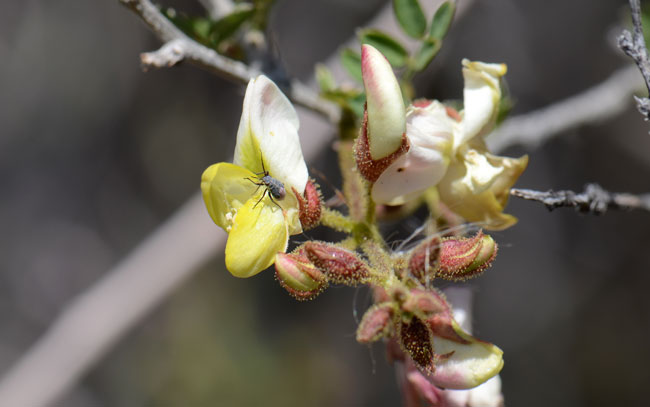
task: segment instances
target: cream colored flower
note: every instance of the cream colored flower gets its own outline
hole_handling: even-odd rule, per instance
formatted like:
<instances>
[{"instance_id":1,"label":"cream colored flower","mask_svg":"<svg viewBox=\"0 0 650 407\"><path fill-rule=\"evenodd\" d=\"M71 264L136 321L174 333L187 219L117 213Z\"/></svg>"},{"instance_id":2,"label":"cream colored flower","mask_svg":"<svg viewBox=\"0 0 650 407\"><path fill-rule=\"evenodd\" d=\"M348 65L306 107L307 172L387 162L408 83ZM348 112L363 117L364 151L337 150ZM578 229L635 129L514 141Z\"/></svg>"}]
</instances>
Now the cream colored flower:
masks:
<instances>
[{"instance_id":1,"label":"cream colored flower","mask_svg":"<svg viewBox=\"0 0 650 407\"><path fill-rule=\"evenodd\" d=\"M420 102L408 107L405 115L408 150L390 163L373 182L372 198L379 204L398 205L417 197L429 188L437 186L442 200L450 209L472 222L476 222L489 229L503 229L515 223L516 218L502 213L508 199L509 190L526 167L528 160L527 156L515 159L491 155L485 146L484 138L494 127L501 97L499 80L506 72L505 64L489 64L463 60L464 92L464 108L459 114L437 101ZM398 150L403 141L399 130L402 122L394 117L402 112L399 107L402 99L401 93L395 91L396 80L390 66L374 48L364 44L367 57L362 60L362 69L368 102L368 138L371 154L378 143L386 147L381 151L384 157Z\"/></svg>"}]
</instances>

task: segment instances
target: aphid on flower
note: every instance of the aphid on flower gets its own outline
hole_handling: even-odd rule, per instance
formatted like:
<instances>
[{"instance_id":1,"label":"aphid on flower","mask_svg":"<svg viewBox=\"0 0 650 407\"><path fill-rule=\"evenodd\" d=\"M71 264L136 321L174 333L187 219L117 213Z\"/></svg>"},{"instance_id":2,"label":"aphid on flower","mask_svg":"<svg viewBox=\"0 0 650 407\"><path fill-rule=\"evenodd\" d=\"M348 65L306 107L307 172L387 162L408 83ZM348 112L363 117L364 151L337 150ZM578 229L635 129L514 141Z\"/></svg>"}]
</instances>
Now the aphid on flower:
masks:
<instances>
[{"instance_id":1,"label":"aphid on flower","mask_svg":"<svg viewBox=\"0 0 650 407\"><path fill-rule=\"evenodd\" d=\"M257 175L257 182L249 177L245 178L258 186L254 194L259 190L259 187L266 187L260 199L256 203L253 208L257 206L265 196L268 193L270 199L274 203L282 210L281 206L274 199L280 200L284 199L286 195L286 191L282 182L270 176L268 171L265 169L263 159L261 159L262 167L263 171L255 174Z\"/></svg>"}]
</instances>

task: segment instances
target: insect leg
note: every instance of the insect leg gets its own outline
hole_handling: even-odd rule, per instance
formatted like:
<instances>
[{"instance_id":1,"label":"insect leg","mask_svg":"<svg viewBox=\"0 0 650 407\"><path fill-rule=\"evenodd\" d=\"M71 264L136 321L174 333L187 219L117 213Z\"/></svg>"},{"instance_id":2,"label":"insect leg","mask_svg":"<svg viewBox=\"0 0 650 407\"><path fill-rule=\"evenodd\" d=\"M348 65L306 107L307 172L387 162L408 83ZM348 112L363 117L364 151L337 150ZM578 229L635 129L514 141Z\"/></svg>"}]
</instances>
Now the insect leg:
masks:
<instances>
[{"instance_id":1,"label":"insect leg","mask_svg":"<svg viewBox=\"0 0 650 407\"><path fill-rule=\"evenodd\" d=\"M269 196L270 200L282 210L282 208L273 198L272 194L269 193Z\"/></svg>"},{"instance_id":2,"label":"insect leg","mask_svg":"<svg viewBox=\"0 0 650 407\"><path fill-rule=\"evenodd\" d=\"M253 207L253 209L260 203L267 193L268 191L268 189L265 189L261 197L256 203ZM270 193L269 196L270 197L271 197Z\"/></svg>"}]
</instances>

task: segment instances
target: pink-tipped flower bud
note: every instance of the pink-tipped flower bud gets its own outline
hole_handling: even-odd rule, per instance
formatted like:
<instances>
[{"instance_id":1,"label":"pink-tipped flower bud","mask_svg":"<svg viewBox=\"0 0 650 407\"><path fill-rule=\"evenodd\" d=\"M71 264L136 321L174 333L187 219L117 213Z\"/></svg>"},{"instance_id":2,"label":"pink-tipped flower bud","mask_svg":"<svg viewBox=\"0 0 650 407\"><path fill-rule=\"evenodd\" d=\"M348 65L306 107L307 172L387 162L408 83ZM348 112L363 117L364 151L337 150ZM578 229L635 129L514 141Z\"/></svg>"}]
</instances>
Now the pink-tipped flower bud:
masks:
<instances>
[{"instance_id":1,"label":"pink-tipped flower bud","mask_svg":"<svg viewBox=\"0 0 650 407\"><path fill-rule=\"evenodd\" d=\"M299 250L291 254L281 253L277 253L275 261L276 277L282 287L286 289L292 296L298 300L307 300L315 298L328 285L326 277L318 268L311 264L306 256Z\"/></svg>"},{"instance_id":2,"label":"pink-tipped flower bud","mask_svg":"<svg viewBox=\"0 0 650 407\"><path fill-rule=\"evenodd\" d=\"M310 241L304 244L303 248L308 259L312 263L325 274L330 282L353 286L369 281L371 274L369 266L363 261L353 252L336 246L332 244L321 242Z\"/></svg>"},{"instance_id":3,"label":"pink-tipped flower bud","mask_svg":"<svg viewBox=\"0 0 650 407\"><path fill-rule=\"evenodd\" d=\"M412 250L408 262L408 270L411 276L412 276L422 283L425 284L429 282L435 278L441 246L441 240L438 236L434 236L427 239Z\"/></svg>"},{"instance_id":4,"label":"pink-tipped flower bud","mask_svg":"<svg viewBox=\"0 0 650 407\"><path fill-rule=\"evenodd\" d=\"M368 137L370 158L375 161L389 156L399 150L403 143L403 136L406 130L406 112L399 84L387 59L375 48L367 44L363 44L361 54L361 68L367 103L366 107L367 119L366 133Z\"/></svg>"},{"instance_id":5,"label":"pink-tipped flower bud","mask_svg":"<svg viewBox=\"0 0 650 407\"><path fill-rule=\"evenodd\" d=\"M453 281L462 281L477 276L491 265L497 253L497 245L490 235L486 235L479 231L474 237L466 238L450 238L443 241L440 253L437 277Z\"/></svg>"},{"instance_id":6,"label":"pink-tipped flower bud","mask_svg":"<svg viewBox=\"0 0 650 407\"><path fill-rule=\"evenodd\" d=\"M373 342L385 337L391 337L393 330L393 319L395 315L395 305L391 302L387 302L388 303L375 304L366 311L357 329L356 338L359 343L365 344Z\"/></svg>"},{"instance_id":7,"label":"pink-tipped flower bud","mask_svg":"<svg viewBox=\"0 0 650 407\"><path fill-rule=\"evenodd\" d=\"M317 186L313 180L309 179L306 184L304 194L299 194L294 188L293 191L298 200L299 208L299 217L303 230L308 230L318 225L320 222L322 211L322 203L321 194Z\"/></svg>"}]
</instances>

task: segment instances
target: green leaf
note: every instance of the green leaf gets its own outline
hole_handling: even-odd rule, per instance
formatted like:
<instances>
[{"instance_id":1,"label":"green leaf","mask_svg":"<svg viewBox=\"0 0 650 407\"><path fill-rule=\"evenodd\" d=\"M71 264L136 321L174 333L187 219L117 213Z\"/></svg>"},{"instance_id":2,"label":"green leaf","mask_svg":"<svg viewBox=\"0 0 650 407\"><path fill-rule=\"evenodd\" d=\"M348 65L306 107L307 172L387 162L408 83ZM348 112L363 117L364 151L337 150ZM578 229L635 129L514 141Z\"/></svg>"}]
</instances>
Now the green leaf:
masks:
<instances>
[{"instance_id":1,"label":"green leaf","mask_svg":"<svg viewBox=\"0 0 650 407\"><path fill-rule=\"evenodd\" d=\"M404 66L406 63L408 58L408 54L404 47L396 40L385 33L378 30L370 29L360 31L359 35L359 39L362 44L367 44L371 45L381 52L386 57L390 64L397 68Z\"/></svg>"},{"instance_id":2,"label":"green leaf","mask_svg":"<svg viewBox=\"0 0 650 407\"><path fill-rule=\"evenodd\" d=\"M361 58L360 54L351 49L347 48L342 51L341 56L341 62L343 66L347 71L351 77L360 82L362 82L361 67Z\"/></svg>"},{"instance_id":3,"label":"green leaf","mask_svg":"<svg viewBox=\"0 0 650 407\"><path fill-rule=\"evenodd\" d=\"M316 80L322 92L332 91L336 87L336 82L331 71L323 64L318 63L315 68L315 74Z\"/></svg>"},{"instance_id":4,"label":"green leaf","mask_svg":"<svg viewBox=\"0 0 650 407\"><path fill-rule=\"evenodd\" d=\"M422 43L420 48L414 57L413 67L416 71L420 71L426 68L433 59L437 54L440 49L441 45L441 41L437 39L433 38L426 38Z\"/></svg>"},{"instance_id":5,"label":"green leaf","mask_svg":"<svg viewBox=\"0 0 650 407\"><path fill-rule=\"evenodd\" d=\"M366 100L365 92L354 89L346 89L336 88L322 93L323 97L335 103L351 112L360 120L363 118L364 108Z\"/></svg>"},{"instance_id":6,"label":"green leaf","mask_svg":"<svg viewBox=\"0 0 650 407\"><path fill-rule=\"evenodd\" d=\"M455 10L455 2L451 1L447 1L438 8L433 18L430 29L430 37L440 40L442 40L446 34L449 28L454 16Z\"/></svg>"},{"instance_id":7,"label":"green leaf","mask_svg":"<svg viewBox=\"0 0 650 407\"><path fill-rule=\"evenodd\" d=\"M228 38L234 34L241 26L245 22L252 17L255 11L252 7L243 5L237 8L236 10L220 19L213 25L211 32L211 38L214 43L217 44L223 40Z\"/></svg>"},{"instance_id":8,"label":"green leaf","mask_svg":"<svg viewBox=\"0 0 650 407\"><path fill-rule=\"evenodd\" d=\"M190 17L182 13L178 13L172 8L165 8L163 13L172 23L189 36L202 43L208 45L208 38L213 22L212 20L202 17Z\"/></svg>"},{"instance_id":9,"label":"green leaf","mask_svg":"<svg viewBox=\"0 0 650 407\"><path fill-rule=\"evenodd\" d=\"M356 116L360 121L363 117L364 113L364 109L366 101L366 97L365 92L361 92L355 97L348 99L348 105L350 109Z\"/></svg>"},{"instance_id":10,"label":"green leaf","mask_svg":"<svg viewBox=\"0 0 650 407\"><path fill-rule=\"evenodd\" d=\"M426 30L427 22L418 0L393 0L393 6L396 17L404 32L410 36L416 38L420 38Z\"/></svg>"},{"instance_id":11,"label":"green leaf","mask_svg":"<svg viewBox=\"0 0 650 407\"><path fill-rule=\"evenodd\" d=\"M503 78L500 82L500 87L502 96L499 102L496 121L497 125L501 124L508 116L514 107L515 101L511 96L509 89L508 84Z\"/></svg>"}]
</instances>

